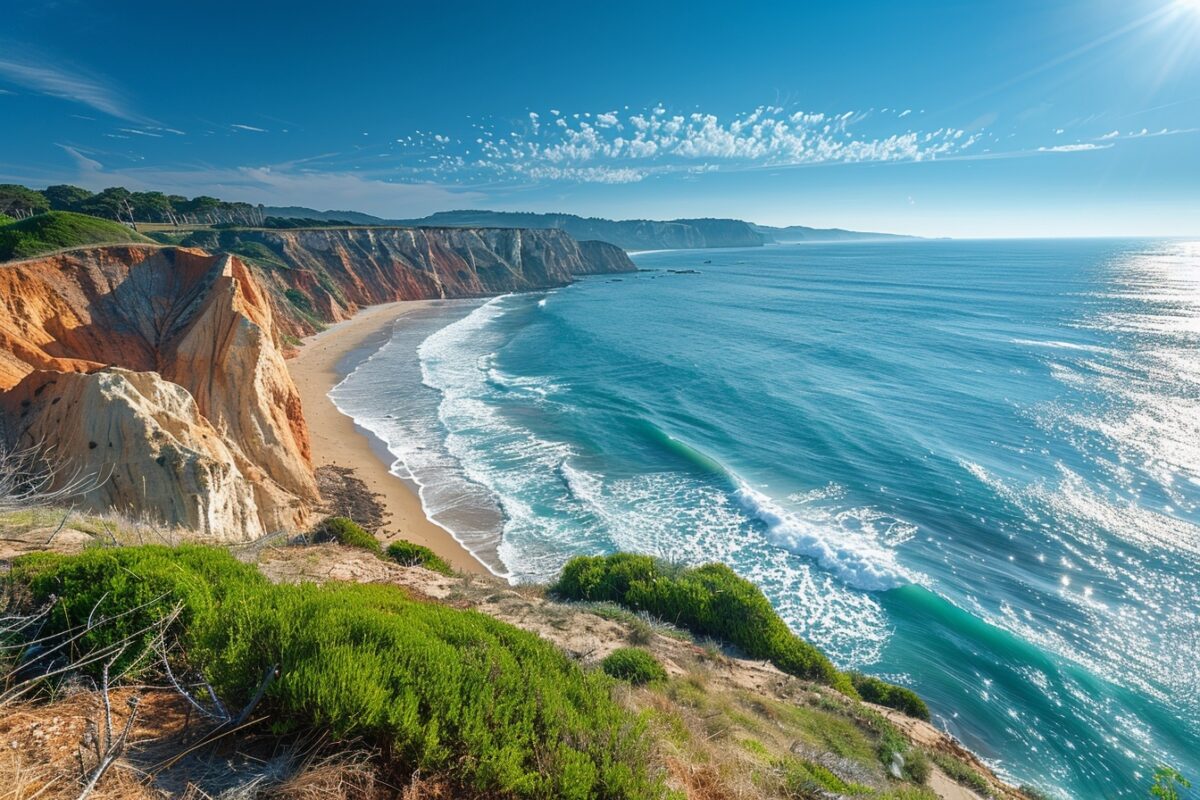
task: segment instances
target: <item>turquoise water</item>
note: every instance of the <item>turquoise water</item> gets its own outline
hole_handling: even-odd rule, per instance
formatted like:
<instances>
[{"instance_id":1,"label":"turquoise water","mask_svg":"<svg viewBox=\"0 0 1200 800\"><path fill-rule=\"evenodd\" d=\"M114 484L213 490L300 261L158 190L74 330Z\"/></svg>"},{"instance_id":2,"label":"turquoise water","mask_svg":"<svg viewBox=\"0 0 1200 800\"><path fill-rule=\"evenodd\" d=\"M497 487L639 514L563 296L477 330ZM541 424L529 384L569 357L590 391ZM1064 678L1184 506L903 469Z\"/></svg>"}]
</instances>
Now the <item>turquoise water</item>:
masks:
<instances>
[{"instance_id":1,"label":"turquoise water","mask_svg":"<svg viewBox=\"0 0 1200 800\"><path fill-rule=\"evenodd\" d=\"M838 661L916 688L934 708L936 721L1012 779L1070 798L1145 796L1150 770L1162 761L1200 779L1200 242L1098 241L909 242L650 253L637 256L637 275L589 278L563 290L434 307L406 318L391 341L333 392L336 403L385 440L398 460L394 471L418 482L429 515L449 528L496 571L517 580L547 580L570 555L631 549L683 562L724 561L761 586L787 621Z\"/></svg>"}]
</instances>

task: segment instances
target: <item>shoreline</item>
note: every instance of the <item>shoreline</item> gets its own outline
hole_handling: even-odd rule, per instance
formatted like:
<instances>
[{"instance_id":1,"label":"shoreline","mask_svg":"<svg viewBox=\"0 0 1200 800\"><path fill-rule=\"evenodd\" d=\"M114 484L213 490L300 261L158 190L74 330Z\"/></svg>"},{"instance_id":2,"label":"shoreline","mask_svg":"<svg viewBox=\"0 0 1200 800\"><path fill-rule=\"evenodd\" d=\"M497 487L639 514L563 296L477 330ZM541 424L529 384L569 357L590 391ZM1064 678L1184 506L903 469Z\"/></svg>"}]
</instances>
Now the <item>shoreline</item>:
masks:
<instances>
[{"instance_id":1,"label":"shoreline","mask_svg":"<svg viewBox=\"0 0 1200 800\"><path fill-rule=\"evenodd\" d=\"M384 443L337 408L327 395L349 372L372 355L389 340L394 322L411 312L425 307L433 301L402 301L363 308L350 319L337 323L314 335L305 338L295 354L286 360L289 372L298 390L310 438L313 467L335 466L350 469L375 494L389 516L380 536L384 545L401 538L428 547L458 570L478 574L493 574L445 528L428 519L418 494L408 482L390 472L392 458Z\"/></svg>"}]
</instances>

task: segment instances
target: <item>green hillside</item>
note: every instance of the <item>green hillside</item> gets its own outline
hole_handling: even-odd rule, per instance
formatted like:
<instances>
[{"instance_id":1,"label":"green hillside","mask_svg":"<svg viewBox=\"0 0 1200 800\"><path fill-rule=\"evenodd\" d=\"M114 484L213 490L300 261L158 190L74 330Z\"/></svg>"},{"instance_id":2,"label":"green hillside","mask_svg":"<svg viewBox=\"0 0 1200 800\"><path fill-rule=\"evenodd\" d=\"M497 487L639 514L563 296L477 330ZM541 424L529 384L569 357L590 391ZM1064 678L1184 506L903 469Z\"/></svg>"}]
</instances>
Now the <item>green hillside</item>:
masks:
<instances>
[{"instance_id":1,"label":"green hillside","mask_svg":"<svg viewBox=\"0 0 1200 800\"><path fill-rule=\"evenodd\" d=\"M21 259L60 249L87 245L144 242L150 241L122 224L91 216L69 212L50 211L19 221L0 225L0 260Z\"/></svg>"}]
</instances>

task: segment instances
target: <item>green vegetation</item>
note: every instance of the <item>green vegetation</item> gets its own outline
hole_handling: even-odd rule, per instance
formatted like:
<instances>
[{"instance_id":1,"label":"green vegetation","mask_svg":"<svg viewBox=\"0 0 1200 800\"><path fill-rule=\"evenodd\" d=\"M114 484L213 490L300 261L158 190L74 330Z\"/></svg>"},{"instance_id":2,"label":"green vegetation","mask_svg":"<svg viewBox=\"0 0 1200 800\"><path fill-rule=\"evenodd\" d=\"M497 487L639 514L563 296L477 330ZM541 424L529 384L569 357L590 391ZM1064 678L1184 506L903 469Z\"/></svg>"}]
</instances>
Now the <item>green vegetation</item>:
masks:
<instances>
[{"instance_id":1,"label":"green vegetation","mask_svg":"<svg viewBox=\"0 0 1200 800\"><path fill-rule=\"evenodd\" d=\"M53 211L34 216L0 227L0 260L21 259L60 249L95 244L109 244L147 242L145 238L123 225L94 217L74 213Z\"/></svg>"},{"instance_id":2,"label":"green vegetation","mask_svg":"<svg viewBox=\"0 0 1200 800\"><path fill-rule=\"evenodd\" d=\"M51 210L51 206L43 194L23 186L12 184L0 184L0 213L18 219L24 218Z\"/></svg>"},{"instance_id":3,"label":"green vegetation","mask_svg":"<svg viewBox=\"0 0 1200 800\"><path fill-rule=\"evenodd\" d=\"M254 225L263 223L262 207L240 202L228 202L205 196L191 198L154 191L132 192L122 187L111 187L96 193L72 185L54 185L40 191L17 185L0 185L0 212L21 218L51 211L65 211L85 214L124 223L158 223L181 225L233 223L243 225Z\"/></svg>"},{"instance_id":4,"label":"green vegetation","mask_svg":"<svg viewBox=\"0 0 1200 800\"><path fill-rule=\"evenodd\" d=\"M15 218L10 216L6 214L0 213L0 227L16 221Z\"/></svg>"},{"instance_id":5,"label":"green vegetation","mask_svg":"<svg viewBox=\"0 0 1200 800\"><path fill-rule=\"evenodd\" d=\"M898 710L909 716L927 721L930 719L930 712L924 701L912 690L891 684L875 677L854 671L848 673L856 690L864 700Z\"/></svg>"},{"instance_id":6,"label":"green vegetation","mask_svg":"<svg viewBox=\"0 0 1200 800\"><path fill-rule=\"evenodd\" d=\"M310 299L300 290L293 288L289 288L284 291L285 296L291 304L299 310L307 314L312 314L313 310Z\"/></svg>"},{"instance_id":7,"label":"green vegetation","mask_svg":"<svg viewBox=\"0 0 1200 800\"><path fill-rule=\"evenodd\" d=\"M601 669L608 675L619 680L626 681L634 685L642 685L666 680L667 676L666 670L651 653L643 649L634 647L623 647L615 650L601 661Z\"/></svg>"},{"instance_id":8,"label":"green vegetation","mask_svg":"<svg viewBox=\"0 0 1200 800\"><path fill-rule=\"evenodd\" d=\"M332 541L343 545L367 550L378 555L382 553L382 546L376 537L349 518L343 517L329 517L323 521L314 529L313 537L316 542L327 542Z\"/></svg>"},{"instance_id":9,"label":"green vegetation","mask_svg":"<svg viewBox=\"0 0 1200 800\"><path fill-rule=\"evenodd\" d=\"M847 782L825 767L811 761L800 759L789 759L780 765L784 772L785 790L789 797L802 798L824 798L831 792L837 795L873 795L871 788L864 785Z\"/></svg>"},{"instance_id":10,"label":"green vegetation","mask_svg":"<svg viewBox=\"0 0 1200 800\"><path fill-rule=\"evenodd\" d=\"M930 752L929 757L945 774L958 783L969 788L984 797L991 797L991 786L981 773L962 760L941 752Z\"/></svg>"},{"instance_id":11,"label":"green vegetation","mask_svg":"<svg viewBox=\"0 0 1200 800\"><path fill-rule=\"evenodd\" d=\"M1161 765L1154 772L1150 794L1159 800L1180 800L1179 789L1190 789L1191 783L1178 770L1166 765Z\"/></svg>"},{"instance_id":12,"label":"green vegetation","mask_svg":"<svg viewBox=\"0 0 1200 800\"><path fill-rule=\"evenodd\" d=\"M902 773L904 777L919 784L924 784L929 778L931 771L930 761L924 751L911 746L909 741L905 738L892 726L887 726L882 732L877 751L880 762L886 766L891 765L898 755L902 761Z\"/></svg>"},{"instance_id":13,"label":"green vegetation","mask_svg":"<svg viewBox=\"0 0 1200 800\"><path fill-rule=\"evenodd\" d=\"M560 651L533 635L475 612L411 600L398 588L378 585L275 585L219 548L146 546L133 548L93 548L75 556L41 553L16 559L9 577L35 605L60 597L39 636L82 634L74 641L76 659L129 637L124 663L130 681L155 661L144 657L152 640L145 631L164 626L165 649L176 671L204 678L232 710L247 707L274 666L280 670L253 714L266 715L277 732L325 729L338 740L360 740L383 751L398 774L417 771L453 782L456 796L478 793L515 798L660 798L661 784L648 773L643 723L613 703L608 678L581 670Z\"/></svg>"},{"instance_id":14,"label":"green vegetation","mask_svg":"<svg viewBox=\"0 0 1200 800\"><path fill-rule=\"evenodd\" d=\"M568 599L615 602L630 608L644 611L700 635L712 636L731 643L753 658L769 660L782 671L828 684L851 696L857 696L849 678L838 671L823 653L791 632L756 586L741 578L724 565L712 564L690 569L673 569L650 557L628 554L617 554L609 556L579 557L569 561L552 590Z\"/></svg>"},{"instance_id":15,"label":"green vegetation","mask_svg":"<svg viewBox=\"0 0 1200 800\"><path fill-rule=\"evenodd\" d=\"M388 558L404 566L419 566L447 576L453 575L454 571L451 565L427 547L419 545L403 540L399 540L389 545L386 552Z\"/></svg>"}]
</instances>

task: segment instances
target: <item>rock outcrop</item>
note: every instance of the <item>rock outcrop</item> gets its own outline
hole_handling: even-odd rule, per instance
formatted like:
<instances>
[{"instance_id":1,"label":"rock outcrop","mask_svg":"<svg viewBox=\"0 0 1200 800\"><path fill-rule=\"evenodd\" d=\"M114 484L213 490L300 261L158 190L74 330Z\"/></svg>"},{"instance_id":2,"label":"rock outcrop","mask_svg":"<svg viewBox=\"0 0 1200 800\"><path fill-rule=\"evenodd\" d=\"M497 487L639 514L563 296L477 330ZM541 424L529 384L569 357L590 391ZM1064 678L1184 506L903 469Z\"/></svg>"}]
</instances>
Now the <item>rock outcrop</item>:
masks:
<instances>
[{"instance_id":1,"label":"rock outcrop","mask_svg":"<svg viewBox=\"0 0 1200 800\"><path fill-rule=\"evenodd\" d=\"M145 513L218 539L233 540L306 526L318 499L300 401L278 347L271 305L257 281L240 259L175 248L124 246L79 250L0 267L0 401L5 413L5 437L11 445L48 445L69 474L95 474L101 482L83 498L89 506Z\"/></svg>"}]
</instances>

